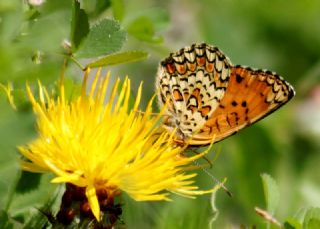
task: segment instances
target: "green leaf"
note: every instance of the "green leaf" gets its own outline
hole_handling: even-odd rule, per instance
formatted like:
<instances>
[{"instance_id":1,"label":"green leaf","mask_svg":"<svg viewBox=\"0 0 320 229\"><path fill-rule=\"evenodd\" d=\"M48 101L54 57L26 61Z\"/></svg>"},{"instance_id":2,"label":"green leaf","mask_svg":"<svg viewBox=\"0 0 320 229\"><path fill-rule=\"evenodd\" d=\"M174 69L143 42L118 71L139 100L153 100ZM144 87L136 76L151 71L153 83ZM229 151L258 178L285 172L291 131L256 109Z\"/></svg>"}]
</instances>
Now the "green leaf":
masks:
<instances>
[{"instance_id":1,"label":"green leaf","mask_svg":"<svg viewBox=\"0 0 320 229\"><path fill-rule=\"evenodd\" d=\"M72 18L71 21L71 36L70 34L71 39L72 49L74 53L78 48L82 40L86 37L89 32L89 26L88 17L86 13L83 9L80 8L80 2L73 0Z\"/></svg>"},{"instance_id":2,"label":"green leaf","mask_svg":"<svg viewBox=\"0 0 320 229\"><path fill-rule=\"evenodd\" d=\"M92 62L88 64L87 65L86 67L94 68L97 67L107 66L125 63L143 60L147 58L148 57L148 53L143 51L126 51L128 52L123 52L106 56Z\"/></svg>"},{"instance_id":3,"label":"green leaf","mask_svg":"<svg viewBox=\"0 0 320 229\"><path fill-rule=\"evenodd\" d=\"M9 218L7 212L3 211L5 210L0 210L0 228L5 229L9 229L13 228L13 224L9 221Z\"/></svg>"},{"instance_id":4,"label":"green leaf","mask_svg":"<svg viewBox=\"0 0 320 229\"><path fill-rule=\"evenodd\" d=\"M20 176L19 161L19 156L16 151L16 146L19 145L24 144L30 140L34 137L33 130L34 122L34 117L32 113L24 112L15 112L12 108L8 103L6 98L0 93L0 140L1 138L0 146L1 150L0 151L0 204L1 208L5 208L8 209L13 197L17 181Z\"/></svg>"},{"instance_id":5,"label":"green leaf","mask_svg":"<svg viewBox=\"0 0 320 229\"><path fill-rule=\"evenodd\" d=\"M303 228L306 229L319 229L320 227L320 208L310 208L306 213L303 224Z\"/></svg>"},{"instance_id":6,"label":"green leaf","mask_svg":"<svg viewBox=\"0 0 320 229\"><path fill-rule=\"evenodd\" d=\"M304 220L306 214L309 209L310 208L304 207L302 208L301 208L294 214L293 218L300 222L302 224Z\"/></svg>"},{"instance_id":7,"label":"green leaf","mask_svg":"<svg viewBox=\"0 0 320 229\"><path fill-rule=\"evenodd\" d=\"M50 224L54 224L56 220L55 219L54 214L57 210L58 204L60 205L61 200L62 196L63 190L62 188L59 188L51 197L43 206L38 208L36 212L30 217L28 219L24 226L24 229L33 228L49 228L45 226L50 222ZM54 226L51 228L62 228L55 225L51 225Z\"/></svg>"},{"instance_id":8,"label":"green leaf","mask_svg":"<svg viewBox=\"0 0 320 229\"><path fill-rule=\"evenodd\" d=\"M310 219L308 222L308 223L305 228L310 229L319 229L320 227L320 219Z\"/></svg>"},{"instance_id":9,"label":"green leaf","mask_svg":"<svg viewBox=\"0 0 320 229\"><path fill-rule=\"evenodd\" d=\"M153 21L148 17L144 16L140 16L131 22L128 26L128 33L140 40L151 43L159 43L163 42L163 38L155 35L155 29Z\"/></svg>"},{"instance_id":10,"label":"green leaf","mask_svg":"<svg viewBox=\"0 0 320 229\"><path fill-rule=\"evenodd\" d=\"M39 185L37 189L24 193L20 193L16 192L13 198L10 203L9 210L10 215L16 219L24 219L23 222L26 219L30 219L33 215L39 213L36 211L30 211L31 208L35 210L41 208L41 206L49 200L51 200L56 194L59 189L57 189L57 185L50 182L52 179L52 174L42 174Z\"/></svg>"},{"instance_id":11,"label":"green leaf","mask_svg":"<svg viewBox=\"0 0 320 229\"><path fill-rule=\"evenodd\" d=\"M39 187L41 176L42 175L38 173L34 173L23 171L22 172L16 187L16 192L21 194L30 192L31 191L35 190Z\"/></svg>"},{"instance_id":12,"label":"green leaf","mask_svg":"<svg viewBox=\"0 0 320 229\"><path fill-rule=\"evenodd\" d=\"M111 4L114 18L117 20L122 21L122 20L124 16L124 12L125 14L124 9L125 5L123 0L111 0Z\"/></svg>"},{"instance_id":13,"label":"green leaf","mask_svg":"<svg viewBox=\"0 0 320 229\"><path fill-rule=\"evenodd\" d=\"M280 197L279 190L275 180L269 175L267 174L262 174L261 176L262 178L264 193L265 194L267 211L271 214L273 215L278 205Z\"/></svg>"},{"instance_id":14,"label":"green leaf","mask_svg":"<svg viewBox=\"0 0 320 229\"><path fill-rule=\"evenodd\" d=\"M284 228L287 229L302 229L302 226L298 219L292 218L288 218L284 224Z\"/></svg>"},{"instance_id":15,"label":"green leaf","mask_svg":"<svg viewBox=\"0 0 320 229\"><path fill-rule=\"evenodd\" d=\"M80 46L78 51L76 52L75 56L80 57L85 57L87 58L91 57L95 57L110 54L120 50L123 44L126 39L126 32L120 29L120 25L116 21L108 19L104 19L98 23L91 28L87 37Z\"/></svg>"}]
</instances>

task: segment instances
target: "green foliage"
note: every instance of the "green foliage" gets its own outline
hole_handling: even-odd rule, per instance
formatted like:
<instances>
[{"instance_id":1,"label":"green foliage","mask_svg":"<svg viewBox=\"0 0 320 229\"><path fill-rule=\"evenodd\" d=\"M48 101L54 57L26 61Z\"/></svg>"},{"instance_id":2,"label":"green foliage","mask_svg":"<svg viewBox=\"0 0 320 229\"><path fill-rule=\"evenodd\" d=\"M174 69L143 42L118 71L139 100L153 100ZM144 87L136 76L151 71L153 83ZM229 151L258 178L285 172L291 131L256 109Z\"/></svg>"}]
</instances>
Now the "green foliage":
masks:
<instances>
[{"instance_id":1,"label":"green foliage","mask_svg":"<svg viewBox=\"0 0 320 229\"><path fill-rule=\"evenodd\" d=\"M303 228L314 229L320 228L320 208L311 208L306 212L303 223Z\"/></svg>"},{"instance_id":2,"label":"green foliage","mask_svg":"<svg viewBox=\"0 0 320 229\"><path fill-rule=\"evenodd\" d=\"M108 19L103 19L90 28L88 35L79 48L79 49L75 54L75 56L80 57L95 57L113 53L120 50L123 44L126 39L126 32L120 29L120 25L116 21Z\"/></svg>"},{"instance_id":3,"label":"green foliage","mask_svg":"<svg viewBox=\"0 0 320 229\"><path fill-rule=\"evenodd\" d=\"M314 208L310 207L312 208L305 209L304 216L303 218L291 217L286 220L284 224L284 228L289 229L315 229L320 228L320 208Z\"/></svg>"},{"instance_id":4,"label":"green foliage","mask_svg":"<svg viewBox=\"0 0 320 229\"><path fill-rule=\"evenodd\" d=\"M13 222L11 222L8 215L4 210L0 210L0 228L5 229L12 229L13 227Z\"/></svg>"},{"instance_id":5,"label":"green foliage","mask_svg":"<svg viewBox=\"0 0 320 229\"><path fill-rule=\"evenodd\" d=\"M287 229L302 229L302 226L298 220L294 218L288 218L284 224L284 228Z\"/></svg>"},{"instance_id":6,"label":"green foliage","mask_svg":"<svg viewBox=\"0 0 320 229\"><path fill-rule=\"evenodd\" d=\"M125 5L124 0L111 0L111 5L113 13L114 18L119 21L121 22L123 19L125 15Z\"/></svg>"},{"instance_id":7,"label":"green foliage","mask_svg":"<svg viewBox=\"0 0 320 229\"><path fill-rule=\"evenodd\" d=\"M163 42L163 36L157 35L157 31L160 31L168 27L169 23L169 16L167 12L162 9L158 8L152 8L147 10L137 13L133 16L131 21L126 23L126 28L127 26L128 33L139 40L149 43L154 44L158 44Z\"/></svg>"},{"instance_id":8,"label":"green foliage","mask_svg":"<svg viewBox=\"0 0 320 229\"><path fill-rule=\"evenodd\" d=\"M287 218L283 224L284 228L289 229L315 229L320 227L320 208L315 208L311 207L299 212L293 216ZM267 201L267 211L270 216L274 218L274 213L277 207L280 197L277 185L275 181L270 175L266 174L261 174L263 185L265 192L265 197ZM265 217L264 218L270 222L267 223L269 229L271 220Z\"/></svg>"},{"instance_id":9,"label":"green foliage","mask_svg":"<svg viewBox=\"0 0 320 229\"><path fill-rule=\"evenodd\" d=\"M317 115L320 66L320 21L319 14L320 2L315 0L286 2L274 0L268 1L212 1L208 0L179 2L173 1L139 0L135 1L119 0L83 0L79 1L49 0L38 6L25 1L13 0L0 0L0 83L7 86L10 81L16 110L11 107L2 86L0 90L0 228L40 228L48 222L46 216L39 209L45 212L49 209L55 214L60 204L61 190L56 190L57 186L50 183L51 175L22 173L19 164L21 157L16 147L32 141L37 135L35 128L35 118L25 92L26 80L35 91L38 79L58 96L57 86L63 63L66 62L65 79L66 97L71 100L80 93L82 70L86 68L108 67L111 71L111 81L116 76L130 76L135 92L140 82L144 80L142 108L154 93L154 78L159 61L170 53L194 42L206 42L217 46L227 54L234 63L276 71L296 87L297 95L293 101L257 124L214 146L208 158L213 158L214 150L222 152L210 170L217 178L228 177L227 187L234 194L231 199L220 190L211 200L209 195L190 200L172 195L174 201L169 203L138 203L124 196L123 218L126 228L227 228L244 226L262 228L279 228L275 224L255 214L254 207L260 206L286 228L302 229L307 228L319 228L320 185L320 168L319 119L312 119ZM203 171L198 171L197 184L202 188L211 188L215 183ZM148 56L152 57L144 62L131 62L145 60Z\"/></svg>"},{"instance_id":10,"label":"green foliage","mask_svg":"<svg viewBox=\"0 0 320 229\"><path fill-rule=\"evenodd\" d=\"M73 50L73 52L77 50L82 40L86 37L89 32L89 24L88 17L84 10L80 8L80 3L76 1L73 1L72 21L71 22L71 46Z\"/></svg>"},{"instance_id":11,"label":"green foliage","mask_svg":"<svg viewBox=\"0 0 320 229\"><path fill-rule=\"evenodd\" d=\"M122 63L126 63L136 61L143 60L147 58L148 57L148 53L147 52L139 51L130 51L126 52L118 53L106 56L92 62L86 65L86 67L94 68L97 67L109 66Z\"/></svg>"},{"instance_id":12,"label":"green foliage","mask_svg":"<svg viewBox=\"0 0 320 229\"><path fill-rule=\"evenodd\" d=\"M275 181L270 175L266 174L262 174L261 177L262 177L264 192L266 200L267 211L272 214L274 214L277 207L279 203L280 197L278 187Z\"/></svg>"},{"instance_id":13,"label":"green foliage","mask_svg":"<svg viewBox=\"0 0 320 229\"><path fill-rule=\"evenodd\" d=\"M151 19L147 17L143 16L136 18L128 27L128 32L133 36L140 40L152 43L160 43L164 40L160 37L155 36L155 30L154 25Z\"/></svg>"}]
</instances>

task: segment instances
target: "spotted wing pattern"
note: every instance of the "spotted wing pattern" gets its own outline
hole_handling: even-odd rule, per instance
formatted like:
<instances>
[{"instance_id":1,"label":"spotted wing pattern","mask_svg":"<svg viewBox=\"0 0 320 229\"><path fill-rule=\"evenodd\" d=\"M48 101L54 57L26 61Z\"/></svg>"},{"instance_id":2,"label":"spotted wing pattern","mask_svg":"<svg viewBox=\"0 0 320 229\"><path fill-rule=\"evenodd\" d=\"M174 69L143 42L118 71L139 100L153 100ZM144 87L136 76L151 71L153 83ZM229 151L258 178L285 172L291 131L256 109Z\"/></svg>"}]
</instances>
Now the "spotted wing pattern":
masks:
<instances>
[{"instance_id":1,"label":"spotted wing pattern","mask_svg":"<svg viewBox=\"0 0 320 229\"><path fill-rule=\"evenodd\" d=\"M170 54L170 56L160 63L156 81L156 87L158 91L158 96L160 107L167 103L169 108L166 111L166 119L164 125L167 129L171 130L177 127L177 132L180 138L184 139L192 137L192 135L200 130L219 105L224 95L228 85L230 73L231 64L227 57L217 48L204 44L194 44L175 53Z\"/></svg>"},{"instance_id":2,"label":"spotted wing pattern","mask_svg":"<svg viewBox=\"0 0 320 229\"><path fill-rule=\"evenodd\" d=\"M177 142L185 143L186 139L191 146L211 144L213 137L215 142L223 139L250 125L266 116L282 106L294 96L294 90L292 86L277 74L266 70L254 70L247 67L238 66L233 66L229 60L218 48L204 44L199 44L184 48L176 53L172 54L160 64L156 84L158 91L159 104L162 106L166 103L168 104L166 118L164 122L164 127L170 131L177 127Z\"/></svg>"},{"instance_id":3,"label":"spotted wing pattern","mask_svg":"<svg viewBox=\"0 0 320 229\"><path fill-rule=\"evenodd\" d=\"M205 145L210 143L213 136L216 142L221 140L254 123L268 115L279 108L291 99L295 94L293 87L277 74L269 71L259 70L254 70L248 67L236 66L232 68L229 84L225 94L218 107L213 113L207 122L205 123L200 132L194 134L192 138L191 144L198 145Z\"/></svg>"}]
</instances>

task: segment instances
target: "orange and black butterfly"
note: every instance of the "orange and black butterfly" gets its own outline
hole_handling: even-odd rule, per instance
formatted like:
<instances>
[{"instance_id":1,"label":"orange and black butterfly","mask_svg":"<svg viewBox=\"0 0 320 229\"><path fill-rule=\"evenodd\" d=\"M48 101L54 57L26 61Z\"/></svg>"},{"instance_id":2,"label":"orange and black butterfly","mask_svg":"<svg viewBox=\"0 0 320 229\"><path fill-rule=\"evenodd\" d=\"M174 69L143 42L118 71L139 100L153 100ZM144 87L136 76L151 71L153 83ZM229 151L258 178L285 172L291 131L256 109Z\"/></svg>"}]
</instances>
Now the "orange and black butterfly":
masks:
<instances>
[{"instance_id":1,"label":"orange and black butterfly","mask_svg":"<svg viewBox=\"0 0 320 229\"><path fill-rule=\"evenodd\" d=\"M200 44L195 44L184 48L175 53L172 53L160 63L156 79L156 86L158 93L158 98L161 108L164 104L168 104L164 122L164 127L170 132L176 129L176 141L182 143L186 142L191 146L198 146L210 144L212 141L217 142L260 120L279 108L290 100L295 94L293 87L280 76L273 72L266 70L256 70L238 65L233 65L229 59L216 47L204 43Z\"/></svg>"}]
</instances>

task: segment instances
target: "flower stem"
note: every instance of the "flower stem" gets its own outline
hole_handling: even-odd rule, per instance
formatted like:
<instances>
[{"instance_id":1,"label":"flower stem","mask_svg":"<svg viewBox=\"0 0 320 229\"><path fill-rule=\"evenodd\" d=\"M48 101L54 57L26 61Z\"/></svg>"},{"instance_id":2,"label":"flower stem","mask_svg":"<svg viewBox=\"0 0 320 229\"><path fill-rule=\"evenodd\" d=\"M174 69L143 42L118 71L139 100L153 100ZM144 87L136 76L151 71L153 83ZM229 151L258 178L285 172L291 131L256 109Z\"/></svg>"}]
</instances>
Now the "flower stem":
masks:
<instances>
[{"instance_id":1,"label":"flower stem","mask_svg":"<svg viewBox=\"0 0 320 229\"><path fill-rule=\"evenodd\" d=\"M73 55L69 55L69 58L80 68L82 69L80 70L85 70L85 68Z\"/></svg>"}]
</instances>

